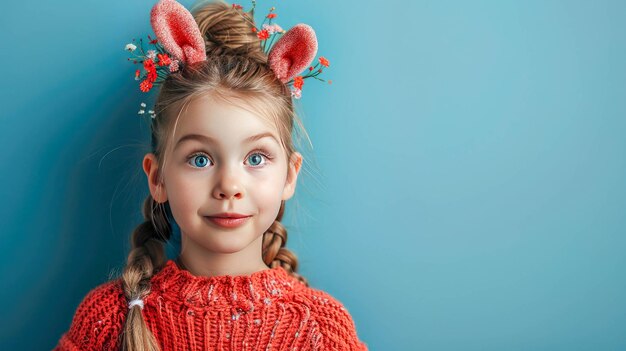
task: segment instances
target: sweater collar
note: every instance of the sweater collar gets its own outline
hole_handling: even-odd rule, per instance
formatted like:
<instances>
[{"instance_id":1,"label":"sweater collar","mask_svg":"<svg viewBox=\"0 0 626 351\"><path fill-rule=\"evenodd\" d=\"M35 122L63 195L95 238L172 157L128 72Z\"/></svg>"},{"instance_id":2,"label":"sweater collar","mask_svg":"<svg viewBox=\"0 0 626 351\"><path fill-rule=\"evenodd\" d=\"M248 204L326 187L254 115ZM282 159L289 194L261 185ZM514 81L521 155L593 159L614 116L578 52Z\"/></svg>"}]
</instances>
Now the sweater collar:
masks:
<instances>
[{"instance_id":1,"label":"sweater collar","mask_svg":"<svg viewBox=\"0 0 626 351\"><path fill-rule=\"evenodd\" d=\"M254 310L254 305L263 304L268 305L283 298L303 283L299 281L282 267L278 266L246 275L195 276L188 271L180 268L174 260L169 259L161 270L153 276L151 280L153 292L157 292L161 295L183 303L190 306L201 307L216 306L233 306L244 311Z\"/></svg>"}]
</instances>

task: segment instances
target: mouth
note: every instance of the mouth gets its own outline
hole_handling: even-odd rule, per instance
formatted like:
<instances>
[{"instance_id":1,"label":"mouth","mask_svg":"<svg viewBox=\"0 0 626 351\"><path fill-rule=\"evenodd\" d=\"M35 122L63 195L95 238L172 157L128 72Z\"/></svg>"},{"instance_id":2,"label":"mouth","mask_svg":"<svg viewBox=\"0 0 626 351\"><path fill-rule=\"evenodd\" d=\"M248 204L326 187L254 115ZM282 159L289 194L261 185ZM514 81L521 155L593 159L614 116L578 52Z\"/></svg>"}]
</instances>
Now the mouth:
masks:
<instances>
[{"instance_id":1,"label":"mouth","mask_svg":"<svg viewBox=\"0 0 626 351\"><path fill-rule=\"evenodd\" d=\"M232 213L229 212L225 213L219 213L212 215L206 217L217 218L241 218L250 217L250 215L246 215L238 213Z\"/></svg>"},{"instance_id":2,"label":"mouth","mask_svg":"<svg viewBox=\"0 0 626 351\"><path fill-rule=\"evenodd\" d=\"M234 228L242 225L247 222L247 220L252 216L246 216L242 215L241 217L229 217L207 216L204 217L211 223L223 228Z\"/></svg>"}]
</instances>

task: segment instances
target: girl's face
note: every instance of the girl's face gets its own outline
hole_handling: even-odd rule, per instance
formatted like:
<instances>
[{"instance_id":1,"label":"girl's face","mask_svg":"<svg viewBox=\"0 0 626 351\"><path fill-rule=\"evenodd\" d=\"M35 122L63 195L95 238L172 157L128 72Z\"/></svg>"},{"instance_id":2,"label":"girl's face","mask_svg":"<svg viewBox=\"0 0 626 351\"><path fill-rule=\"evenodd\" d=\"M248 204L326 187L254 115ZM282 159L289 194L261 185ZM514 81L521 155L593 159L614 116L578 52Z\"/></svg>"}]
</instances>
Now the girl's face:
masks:
<instances>
[{"instance_id":1,"label":"girl's face","mask_svg":"<svg viewBox=\"0 0 626 351\"><path fill-rule=\"evenodd\" d=\"M157 165L153 154L148 154L144 159L144 169L148 177L152 194L156 201L161 202L168 200L174 217L181 230L181 255L187 266L208 267L214 272L257 270L264 265L261 256L263 234L275 220L282 200L287 200L293 195L302 159L299 153L294 153L289 164L275 128L260 117L244 109L217 99L208 94L191 102L179 119L175 134L166 153L163 187L153 180ZM243 224L234 228L225 228L214 223L206 217L226 212L252 216Z\"/></svg>"}]
</instances>

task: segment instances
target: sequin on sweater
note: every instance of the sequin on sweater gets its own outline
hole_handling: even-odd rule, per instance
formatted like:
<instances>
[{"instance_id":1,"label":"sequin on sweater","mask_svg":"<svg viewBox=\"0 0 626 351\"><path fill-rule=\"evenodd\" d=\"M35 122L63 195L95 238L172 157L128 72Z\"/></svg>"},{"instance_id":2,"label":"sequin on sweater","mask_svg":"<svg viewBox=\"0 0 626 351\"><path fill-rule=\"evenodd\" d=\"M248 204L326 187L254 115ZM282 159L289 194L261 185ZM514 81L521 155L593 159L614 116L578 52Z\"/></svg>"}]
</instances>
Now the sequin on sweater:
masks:
<instances>
[{"instance_id":1,"label":"sequin on sweater","mask_svg":"<svg viewBox=\"0 0 626 351\"><path fill-rule=\"evenodd\" d=\"M144 300L144 307L141 311L147 324L163 351L204 350L295 350L299 351L314 350L368 351L368 346L358 338L354 322L344 305L326 292L306 286L280 266L246 275L234 276L227 275L207 277L194 275L182 269L172 260L168 260L162 269L151 278L151 292ZM90 291L78 306L68 331L62 335L53 351L120 350L121 334L128 309L128 302L123 293L120 278L102 284Z\"/></svg>"}]
</instances>

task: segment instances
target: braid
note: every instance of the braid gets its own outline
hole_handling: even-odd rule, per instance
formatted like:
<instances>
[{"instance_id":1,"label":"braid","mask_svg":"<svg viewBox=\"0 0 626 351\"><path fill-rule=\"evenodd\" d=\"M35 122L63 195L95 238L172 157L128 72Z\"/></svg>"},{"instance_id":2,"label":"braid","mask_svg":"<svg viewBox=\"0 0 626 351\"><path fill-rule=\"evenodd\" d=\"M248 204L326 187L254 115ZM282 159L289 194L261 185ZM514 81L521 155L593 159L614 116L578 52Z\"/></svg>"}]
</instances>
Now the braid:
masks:
<instances>
[{"instance_id":1,"label":"braid","mask_svg":"<svg viewBox=\"0 0 626 351\"><path fill-rule=\"evenodd\" d=\"M122 274L123 290L128 301L145 298L150 292L150 278L165 265L166 257L163 243L168 240L171 234L171 228L168 221L163 204L157 204L150 194L143 203L143 215L146 220L133 231L131 238L131 249L127 259L127 263ZM123 335L122 350L127 351L158 351L159 347L155 338L148 328L141 312L141 307L134 305L129 311L125 323Z\"/></svg>"},{"instance_id":2,"label":"braid","mask_svg":"<svg viewBox=\"0 0 626 351\"><path fill-rule=\"evenodd\" d=\"M309 287L309 284L306 278L297 273L298 263L297 256L290 250L285 247L287 240L287 230L280 222L283 216L285 207L285 200L282 200L280 208L276 219L264 234L262 249L263 260L271 268L281 266L300 281Z\"/></svg>"}]
</instances>

